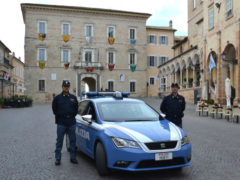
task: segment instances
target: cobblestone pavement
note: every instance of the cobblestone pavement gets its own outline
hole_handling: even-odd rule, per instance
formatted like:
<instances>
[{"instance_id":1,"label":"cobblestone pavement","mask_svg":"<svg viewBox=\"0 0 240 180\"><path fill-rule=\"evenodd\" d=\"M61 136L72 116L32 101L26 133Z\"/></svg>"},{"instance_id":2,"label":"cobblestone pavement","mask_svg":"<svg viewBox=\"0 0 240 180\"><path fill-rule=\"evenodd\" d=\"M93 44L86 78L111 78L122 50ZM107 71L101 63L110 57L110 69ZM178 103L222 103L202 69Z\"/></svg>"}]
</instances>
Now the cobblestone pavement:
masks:
<instances>
[{"instance_id":1,"label":"cobblestone pavement","mask_svg":"<svg viewBox=\"0 0 240 180\"><path fill-rule=\"evenodd\" d=\"M190 137L193 149L192 158L192 164L188 167L184 168L182 172L177 172L173 170L135 173L123 172L115 172L107 177L100 177L96 171L94 161L79 152L77 158L80 164L76 165L69 163L69 155L64 147L63 149L62 162L61 166L57 167L54 164L54 153L56 137L56 127L54 123L54 117L52 113L50 104L43 105L35 105L31 108L17 109L4 109L0 110L0 180L59 180L63 180L67 179L72 180L83 179L81 180L98 179L145 179L170 179L219 180L223 179L238 180L240 176L240 124L228 122L224 119L214 119L210 117L200 117L196 114L194 105L188 105L185 114L183 126ZM154 98L142 98L149 104L157 110L159 110L160 99Z\"/></svg>"}]
</instances>

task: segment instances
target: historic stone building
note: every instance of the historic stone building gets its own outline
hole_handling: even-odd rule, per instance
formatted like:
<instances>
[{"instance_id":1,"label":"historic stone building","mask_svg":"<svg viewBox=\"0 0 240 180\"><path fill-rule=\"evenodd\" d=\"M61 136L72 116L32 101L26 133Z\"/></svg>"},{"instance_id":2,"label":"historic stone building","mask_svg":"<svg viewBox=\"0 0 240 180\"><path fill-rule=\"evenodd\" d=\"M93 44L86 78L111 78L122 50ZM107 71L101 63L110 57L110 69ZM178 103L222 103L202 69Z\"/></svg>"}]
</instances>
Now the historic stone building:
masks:
<instances>
[{"instance_id":1,"label":"historic stone building","mask_svg":"<svg viewBox=\"0 0 240 180\"><path fill-rule=\"evenodd\" d=\"M204 1L202 7L203 5L203 24L204 28L203 47L203 54L204 58L203 65L203 79L204 89L207 89L206 97L213 99L218 103L226 103L225 88L225 80L228 76L231 81L232 90L232 94L234 97L234 103L237 104L239 100L240 96L240 68L239 64L240 54L240 1L236 0L230 0L216 1L210 0L212 1ZM212 56L216 65L217 66L210 71L209 66L210 60Z\"/></svg>"},{"instance_id":2,"label":"historic stone building","mask_svg":"<svg viewBox=\"0 0 240 180\"><path fill-rule=\"evenodd\" d=\"M174 44L174 33L176 30L172 28L172 21L169 22L169 27L165 27L147 26L147 79L147 95L150 96L159 96L159 91L161 87L160 88L159 73L158 66L167 62L168 60L173 58L173 52L172 47Z\"/></svg>"},{"instance_id":3,"label":"historic stone building","mask_svg":"<svg viewBox=\"0 0 240 180\"><path fill-rule=\"evenodd\" d=\"M187 102L193 102L201 98L201 81L203 69L202 63L203 59L203 14L202 1L198 0L193 2L198 4L191 4L193 3L189 1L188 16L188 36L180 40L177 37L175 42L176 42L172 48L174 52L174 57L167 62L159 66L160 86L160 95L163 96L170 92L170 87L172 82L178 83L180 85L180 89L179 93L183 95ZM198 5L198 9L195 8Z\"/></svg>"},{"instance_id":4,"label":"historic stone building","mask_svg":"<svg viewBox=\"0 0 240 180\"><path fill-rule=\"evenodd\" d=\"M225 88L225 78L230 77L232 89L232 93L235 97L235 103L238 103L240 94L240 85L239 81L240 77L240 72L238 60L240 55L240 2L236 0L224 0L220 1L212 0L188 0L188 35L185 39L173 46L174 52L174 58L169 60L169 62L159 67L160 77L167 79L167 87L173 82L178 82L181 87L180 93L184 95L189 102L193 102L200 98L207 99L214 99L216 103L226 103ZM163 95L169 92L165 89L161 89ZM216 67L210 68L211 64L215 64Z\"/></svg>"},{"instance_id":5,"label":"historic stone building","mask_svg":"<svg viewBox=\"0 0 240 180\"><path fill-rule=\"evenodd\" d=\"M147 45L146 28L146 21L151 14L113 10L77 7L48 5L32 4L23 4L21 5L25 27L25 78L26 94L32 96L35 102L47 102L52 100L52 95L61 92L61 86L62 80L67 79L71 81L71 91L80 97L83 90L82 86L83 82L89 84L89 90L98 90L103 89L123 91L130 91L132 96L147 96L147 79L146 75L147 63L147 56L146 49Z\"/></svg>"},{"instance_id":6,"label":"historic stone building","mask_svg":"<svg viewBox=\"0 0 240 180\"><path fill-rule=\"evenodd\" d=\"M22 62L20 57L18 58L16 57L14 51L11 56L10 54L10 62L13 66L14 68L12 69L12 73L11 82L14 83L14 95L16 95L20 96L24 95L24 91L26 90L24 86L24 63Z\"/></svg>"},{"instance_id":7,"label":"historic stone building","mask_svg":"<svg viewBox=\"0 0 240 180\"><path fill-rule=\"evenodd\" d=\"M5 97L9 97L14 94L14 87L12 83L11 82L12 71L13 67L9 59L10 59L10 55L11 51L1 40L0 43L0 98Z\"/></svg>"}]
</instances>

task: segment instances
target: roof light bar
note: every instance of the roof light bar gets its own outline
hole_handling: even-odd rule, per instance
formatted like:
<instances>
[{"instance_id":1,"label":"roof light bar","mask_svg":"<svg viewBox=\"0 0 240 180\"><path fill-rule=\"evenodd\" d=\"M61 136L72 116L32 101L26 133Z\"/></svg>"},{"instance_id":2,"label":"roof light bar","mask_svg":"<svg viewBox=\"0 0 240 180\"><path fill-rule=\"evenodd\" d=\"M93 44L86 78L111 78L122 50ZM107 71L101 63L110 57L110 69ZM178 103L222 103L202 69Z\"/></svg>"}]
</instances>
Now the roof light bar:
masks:
<instances>
[{"instance_id":1,"label":"roof light bar","mask_svg":"<svg viewBox=\"0 0 240 180\"><path fill-rule=\"evenodd\" d=\"M92 91L84 93L89 97L105 96L111 96L116 98L120 98L127 97L131 94L128 92L118 92L120 91L112 92L101 92L103 91L99 92L95 91Z\"/></svg>"}]
</instances>

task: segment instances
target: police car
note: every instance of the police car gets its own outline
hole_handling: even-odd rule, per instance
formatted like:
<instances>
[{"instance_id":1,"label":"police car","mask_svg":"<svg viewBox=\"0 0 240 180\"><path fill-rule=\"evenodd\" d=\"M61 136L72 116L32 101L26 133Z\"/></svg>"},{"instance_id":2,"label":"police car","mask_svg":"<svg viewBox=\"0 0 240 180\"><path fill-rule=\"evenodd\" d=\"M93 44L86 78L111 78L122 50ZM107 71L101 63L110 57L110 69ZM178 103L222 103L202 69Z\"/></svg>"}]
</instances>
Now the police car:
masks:
<instances>
[{"instance_id":1,"label":"police car","mask_svg":"<svg viewBox=\"0 0 240 180\"><path fill-rule=\"evenodd\" d=\"M143 101L138 99L128 98L129 93L125 92L89 92L85 94L89 97L79 103L79 112L76 118L77 123L76 128L76 143L77 149L81 151L95 160L97 169L100 175L106 175L109 173L109 169L115 169L129 171L144 171L166 169L175 168L180 169L190 164L191 156L191 147L188 136L183 130L164 118L157 112ZM67 148L69 148L69 143L67 143Z\"/></svg>"}]
</instances>

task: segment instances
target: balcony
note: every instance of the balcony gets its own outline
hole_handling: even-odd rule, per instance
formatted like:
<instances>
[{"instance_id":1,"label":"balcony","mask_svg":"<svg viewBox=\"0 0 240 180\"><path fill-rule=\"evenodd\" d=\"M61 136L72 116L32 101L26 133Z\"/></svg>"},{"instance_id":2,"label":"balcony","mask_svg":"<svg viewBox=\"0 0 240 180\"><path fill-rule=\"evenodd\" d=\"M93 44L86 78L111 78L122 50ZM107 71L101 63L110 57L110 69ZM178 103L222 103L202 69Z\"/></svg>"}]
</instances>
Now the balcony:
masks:
<instances>
[{"instance_id":1,"label":"balcony","mask_svg":"<svg viewBox=\"0 0 240 180\"><path fill-rule=\"evenodd\" d=\"M83 68L94 67L92 68L103 70L103 66L101 62L90 62L80 61L76 61L74 65L74 68Z\"/></svg>"},{"instance_id":2,"label":"balcony","mask_svg":"<svg viewBox=\"0 0 240 180\"><path fill-rule=\"evenodd\" d=\"M4 56L4 64L10 65L10 61L6 58Z\"/></svg>"}]
</instances>

